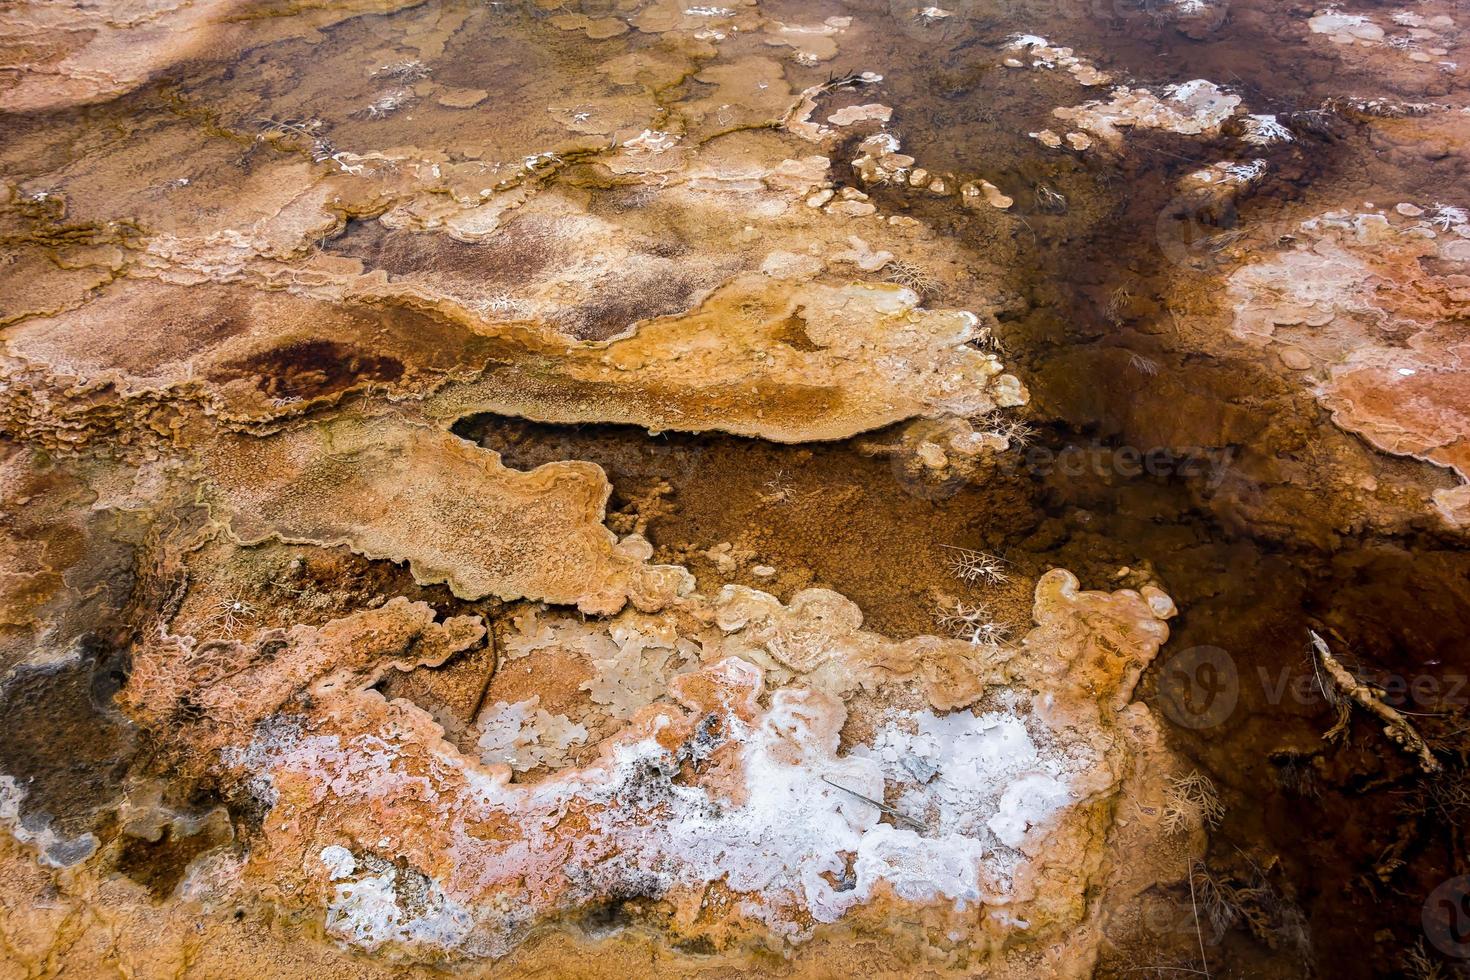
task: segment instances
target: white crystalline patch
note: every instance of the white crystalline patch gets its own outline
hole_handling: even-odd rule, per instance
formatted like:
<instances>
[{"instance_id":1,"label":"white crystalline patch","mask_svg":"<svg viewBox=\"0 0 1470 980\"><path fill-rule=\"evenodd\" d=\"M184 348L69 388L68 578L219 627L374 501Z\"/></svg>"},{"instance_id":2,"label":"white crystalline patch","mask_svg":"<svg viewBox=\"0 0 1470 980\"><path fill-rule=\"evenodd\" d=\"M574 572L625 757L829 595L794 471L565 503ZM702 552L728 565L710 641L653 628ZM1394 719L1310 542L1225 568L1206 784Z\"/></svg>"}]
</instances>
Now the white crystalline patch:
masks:
<instances>
[{"instance_id":1,"label":"white crystalline patch","mask_svg":"<svg viewBox=\"0 0 1470 980\"><path fill-rule=\"evenodd\" d=\"M675 778L690 760L648 738L615 747L608 764L531 784L502 783L457 761L448 749L437 750L435 766L453 767L464 782L453 799L439 795L429 780L402 772L396 743L363 734L348 741L281 731L249 749L251 765L309 772L344 804L368 806L406 794L438 801L456 831L449 849L457 883L449 895L420 876L414 903L405 903L397 869L359 859L345 881L343 855L321 852L322 875L336 879L328 926L338 939L370 949L387 942L411 943L435 936L450 948L471 931L466 904L481 886L552 879L574 882L573 902L635 883L648 894L721 880L742 896L743 907L779 934L799 939L810 931L801 921L834 922L886 882L900 897L914 902L1005 903L1017 873L1082 793L1073 786L1102 762L1088 742L1062 742L1022 716L1032 699L1022 695L985 714L892 711L869 744L838 755L840 716L826 697L796 687L772 691L769 709L752 725L730 714L706 746L691 738L679 752L736 751L740 783L732 792ZM465 828L506 818L522 830L515 840L488 839ZM720 666L736 676L729 689L749 689L760 668L731 657ZM570 839L547 834L568 811L586 815L588 830ZM887 801L900 817L885 816L869 800Z\"/></svg>"},{"instance_id":2,"label":"white crystalline patch","mask_svg":"<svg viewBox=\"0 0 1470 980\"><path fill-rule=\"evenodd\" d=\"M897 714L870 746L857 748L846 758L825 757L802 717L800 697L778 690L765 723L749 735L744 756L748 800L740 809L715 810L702 790L689 790L666 822L663 839L639 834L639 847L648 863L676 858L679 878L695 881L726 877L733 890L795 894L816 921L833 921L853 905L868 900L879 881L889 882L901 897L918 902L1003 900L1015 869L1026 859L1019 849L1040 840L1072 798L1067 784L1075 766L1057 752L1040 750L1017 714ZM894 809L924 826L924 832L879 822L879 810L851 793L881 801L889 783L902 788ZM829 879L843 876L843 853L856 853L846 890L836 889Z\"/></svg>"},{"instance_id":3,"label":"white crystalline patch","mask_svg":"<svg viewBox=\"0 0 1470 980\"><path fill-rule=\"evenodd\" d=\"M1065 68L1081 84L1089 87L1109 83L1112 77L1097 69L1095 65L1076 55L1072 48L1063 46L1053 46L1046 38L1031 34L1013 34L1001 51L1014 54L1002 60L1009 67L1026 67L1017 55L1022 55L1031 59L1030 67L1044 69Z\"/></svg>"},{"instance_id":4,"label":"white crystalline patch","mask_svg":"<svg viewBox=\"0 0 1470 980\"><path fill-rule=\"evenodd\" d=\"M1265 160L1257 159L1246 163L1227 161L1219 162L1213 165L1212 170L1219 175L1218 180L1224 183L1245 185L1253 183L1265 175L1269 166Z\"/></svg>"},{"instance_id":5,"label":"white crystalline patch","mask_svg":"<svg viewBox=\"0 0 1470 980\"><path fill-rule=\"evenodd\" d=\"M403 908L399 898L399 872L390 866L386 871L336 885L326 915L326 931L341 942L371 952L389 942L406 945L427 944L451 948L463 941L473 926L473 920L467 911L447 899L436 883L422 878L425 893L418 897L422 906L411 910Z\"/></svg>"},{"instance_id":6,"label":"white crystalline patch","mask_svg":"<svg viewBox=\"0 0 1470 980\"><path fill-rule=\"evenodd\" d=\"M1290 142L1294 140L1294 136L1288 128L1279 122L1275 114L1252 114L1245 117L1243 121L1244 129L1242 141L1252 145L1263 146L1281 142Z\"/></svg>"},{"instance_id":7,"label":"white crystalline patch","mask_svg":"<svg viewBox=\"0 0 1470 980\"><path fill-rule=\"evenodd\" d=\"M1245 266L1231 275L1226 293L1235 310L1231 331L1240 339L1259 345L1268 344L1278 325L1324 326L1340 314L1368 305L1367 291L1373 275L1360 258L1334 246L1323 244L1312 250L1280 253L1268 261ZM1309 232L1315 229L1305 222L1302 229ZM1351 222L1342 222L1342 228L1352 229Z\"/></svg>"},{"instance_id":8,"label":"white crystalline patch","mask_svg":"<svg viewBox=\"0 0 1470 980\"><path fill-rule=\"evenodd\" d=\"M1045 48L1050 46L1047 39L1037 35L1017 34L1012 36L1006 45L1004 50L1023 50L1033 48Z\"/></svg>"},{"instance_id":9,"label":"white crystalline patch","mask_svg":"<svg viewBox=\"0 0 1470 980\"><path fill-rule=\"evenodd\" d=\"M400 913L390 879L386 875L369 877L337 886L333 900L328 909L326 923L327 931L346 941L371 951L394 937L399 925Z\"/></svg>"},{"instance_id":10,"label":"white crystalline patch","mask_svg":"<svg viewBox=\"0 0 1470 980\"><path fill-rule=\"evenodd\" d=\"M566 715L554 715L539 707L539 695L516 703L500 702L490 707L482 717L479 725L481 732L476 745L485 764L505 763L522 772L539 767L560 768L567 764L567 753L572 745L586 743L589 734L584 726L573 722Z\"/></svg>"},{"instance_id":11,"label":"white crystalline patch","mask_svg":"<svg viewBox=\"0 0 1470 980\"><path fill-rule=\"evenodd\" d=\"M1034 836L1043 835L1057 814L1073 801L1067 785L1076 765L1059 752L1041 750L1018 715L1007 712L992 712L977 716L967 711L943 716L926 712L894 719L879 731L867 754L879 761L888 780L904 788L898 809L928 824L935 833L928 840L931 851L953 864L978 845L986 855L980 869L993 885L984 897L997 897L1023 858L1020 852Z\"/></svg>"},{"instance_id":12,"label":"white crystalline patch","mask_svg":"<svg viewBox=\"0 0 1470 980\"><path fill-rule=\"evenodd\" d=\"M487 708L479 723L481 733L476 743L483 762L488 764L507 763L517 768L518 752L536 740L534 732L528 734L524 731L529 716L535 711L539 701L539 697L515 703L499 702Z\"/></svg>"},{"instance_id":13,"label":"white crystalline patch","mask_svg":"<svg viewBox=\"0 0 1470 980\"><path fill-rule=\"evenodd\" d=\"M320 852L319 858L321 862L327 869L332 880L336 880L350 876L356 868L356 861L348 849L339 845L329 845Z\"/></svg>"},{"instance_id":14,"label":"white crystalline patch","mask_svg":"<svg viewBox=\"0 0 1470 980\"><path fill-rule=\"evenodd\" d=\"M863 141L858 148L863 152L878 156L898 152L900 148L900 141L893 135L886 132L881 132Z\"/></svg>"},{"instance_id":15,"label":"white crystalline patch","mask_svg":"<svg viewBox=\"0 0 1470 980\"><path fill-rule=\"evenodd\" d=\"M1315 33L1374 41L1384 38L1384 30L1366 15L1343 13L1339 11L1328 11L1310 18L1308 22L1311 30Z\"/></svg>"},{"instance_id":16,"label":"white crystalline patch","mask_svg":"<svg viewBox=\"0 0 1470 980\"><path fill-rule=\"evenodd\" d=\"M890 107L875 103L845 107L828 116L828 122L835 126L843 127L870 120L881 122L886 122L891 119L892 111Z\"/></svg>"},{"instance_id":17,"label":"white crystalline patch","mask_svg":"<svg viewBox=\"0 0 1470 980\"><path fill-rule=\"evenodd\" d=\"M877 825L877 810L821 778L866 796L882 796L881 781L873 767L852 760L832 761L820 768L789 764L771 754L783 738L767 728L754 734L745 752L749 797L743 807L730 810L711 809L709 797L701 790L684 801L685 807L670 816L663 841L653 841L649 858L675 858L678 877L687 882L725 878L734 891L791 895L819 921L835 921L867 891L860 886L843 893L827 879L841 877L845 867L840 853L858 851L863 835ZM781 918L767 913L761 917L774 926Z\"/></svg>"},{"instance_id":18,"label":"white crystalline patch","mask_svg":"<svg viewBox=\"0 0 1470 980\"><path fill-rule=\"evenodd\" d=\"M1024 775L1007 785L998 805L997 812L987 822L987 826L1001 843L1018 850L1023 848L1033 828L1045 827L1052 816L1071 800L1067 784L1055 776L1032 772Z\"/></svg>"},{"instance_id":19,"label":"white crystalline patch","mask_svg":"<svg viewBox=\"0 0 1470 980\"><path fill-rule=\"evenodd\" d=\"M1184 83L1162 87L1159 94L1144 88L1116 87L1109 102L1096 101L1053 110L1053 115L1119 147L1123 141L1122 128L1158 129L1185 135L1214 134L1241 106L1241 98L1204 79L1195 79ZM1043 131L1035 135L1040 139L1049 134L1054 142L1056 134Z\"/></svg>"},{"instance_id":20,"label":"white crystalline patch","mask_svg":"<svg viewBox=\"0 0 1470 980\"><path fill-rule=\"evenodd\" d=\"M1196 131L1212 130L1229 118L1241 102L1239 97L1225 92L1213 83L1204 79L1196 79L1181 84L1166 86L1164 90L1170 100L1185 109L1189 122L1202 128ZM1190 132L1185 128L1179 128L1175 131Z\"/></svg>"},{"instance_id":21,"label":"white crystalline patch","mask_svg":"<svg viewBox=\"0 0 1470 980\"><path fill-rule=\"evenodd\" d=\"M679 136L659 131L646 129L639 134L625 141L623 145L626 149L647 151L653 153L658 153L668 150L677 144L681 140Z\"/></svg>"},{"instance_id":22,"label":"white crystalline patch","mask_svg":"<svg viewBox=\"0 0 1470 980\"><path fill-rule=\"evenodd\" d=\"M878 824L863 836L855 865L858 883L870 883L885 879L899 897L916 902L932 901L938 894L960 902L977 901L983 897L980 876L986 855L984 845L972 838L956 837L939 846L910 829Z\"/></svg>"}]
</instances>

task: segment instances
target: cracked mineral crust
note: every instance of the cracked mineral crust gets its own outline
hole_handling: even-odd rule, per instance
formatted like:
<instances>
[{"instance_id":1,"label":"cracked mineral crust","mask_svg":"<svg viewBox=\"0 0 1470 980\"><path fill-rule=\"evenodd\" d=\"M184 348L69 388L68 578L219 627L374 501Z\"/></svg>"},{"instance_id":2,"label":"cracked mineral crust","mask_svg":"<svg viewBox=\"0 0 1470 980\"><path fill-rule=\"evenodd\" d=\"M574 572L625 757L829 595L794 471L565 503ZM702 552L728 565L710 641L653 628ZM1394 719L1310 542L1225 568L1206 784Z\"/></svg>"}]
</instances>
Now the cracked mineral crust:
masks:
<instances>
[{"instance_id":1,"label":"cracked mineral crust","mask_svg":"<svg viewBox=\"0 0 1470 980\"><path fill-rule=\"evenodd\" d=\"M1283 538L1310 522L1303 500L1323 500L1310 545L1365 527L1455 533L1470 520L1470 369L1464 336L1470 232L1464 197L1323 191L1307 149L1354 124L1402 152L1416 140L1453 158L1464 107L1343 95L1287 113L1246 85L1138 68L1132 42L1111 53L1086 11L1028 27L1008 11L867 5L312 0L17 0L0 11L0 701L14 727L0 750L0 976L835 976L1089 977L1157 944L1137 926L1190 888L1220 801L1179 816L1183 756L1145 676L1167 654L1176 592L1154 564L1228 536L1150 511L1167 493L1189 494L1189 518L1251 519ZM1281 29L1363 72L1458 75L1456 18L1426 8L1388 18L1331 8ZM1210 472L1073 472L1058 464L1085 434L1209 463ZM1170 43L1237 43L1224 3L1187 1L1149 12ZM1265 372L1221 397L1183 367L1229 356ZM1198 919L1167 943L1204 963L1129 967L1211 974ZM1272 223L1239 218L1292 181L1292 212ZM1146 262L1112 245L1140 228L1154 236ZM1120 222L1134 192L1159 214ZM1281 433L1316 411L1321 431Z\"/></svg>"}]
</instances>

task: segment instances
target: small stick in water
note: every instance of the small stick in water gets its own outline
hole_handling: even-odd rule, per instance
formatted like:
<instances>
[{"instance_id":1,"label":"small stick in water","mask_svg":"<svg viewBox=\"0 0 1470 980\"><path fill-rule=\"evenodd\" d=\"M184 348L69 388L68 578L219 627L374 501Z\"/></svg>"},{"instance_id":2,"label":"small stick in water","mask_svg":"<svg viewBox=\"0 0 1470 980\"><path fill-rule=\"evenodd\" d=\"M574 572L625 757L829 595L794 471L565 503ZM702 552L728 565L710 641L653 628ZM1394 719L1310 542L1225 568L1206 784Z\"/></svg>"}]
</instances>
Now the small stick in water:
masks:
<instances>
[{"instance_id":1,"label":"small stick in water","mask_svg":"<svg viewBox=\"0 0 1470 980\"><path fill-rule=\"evenodd\" d=\"M899 812L894 808L882 802L873 799L832 781L823 776L822 781L871 805L890 816L898 823L907 825L918 832L922 833L927 831L926 826L920 822Z\"/></svg>"}]
</instances>

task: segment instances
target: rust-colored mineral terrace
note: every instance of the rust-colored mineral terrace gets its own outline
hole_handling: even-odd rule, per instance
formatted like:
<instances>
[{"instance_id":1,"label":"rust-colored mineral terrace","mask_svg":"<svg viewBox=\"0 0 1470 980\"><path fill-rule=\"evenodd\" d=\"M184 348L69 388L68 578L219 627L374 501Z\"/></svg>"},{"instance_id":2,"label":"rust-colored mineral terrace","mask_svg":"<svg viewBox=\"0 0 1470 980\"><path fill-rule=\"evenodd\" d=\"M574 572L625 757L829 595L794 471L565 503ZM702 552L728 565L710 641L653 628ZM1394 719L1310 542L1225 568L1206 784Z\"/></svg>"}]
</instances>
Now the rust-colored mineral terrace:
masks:
<instances>
[{"instance_id":1,"label":"rust-colored mineral terrace","mask_svg":"<svg viewBox=\"0 0 1470 980\"><path fill-rule=\"evenodd\" d=\"M582 0L10 0L0 18L0 978L836 977L1470 977L1470 9L1454 1L1133 0L977 2Z\"/></svg>"}]
</instances>

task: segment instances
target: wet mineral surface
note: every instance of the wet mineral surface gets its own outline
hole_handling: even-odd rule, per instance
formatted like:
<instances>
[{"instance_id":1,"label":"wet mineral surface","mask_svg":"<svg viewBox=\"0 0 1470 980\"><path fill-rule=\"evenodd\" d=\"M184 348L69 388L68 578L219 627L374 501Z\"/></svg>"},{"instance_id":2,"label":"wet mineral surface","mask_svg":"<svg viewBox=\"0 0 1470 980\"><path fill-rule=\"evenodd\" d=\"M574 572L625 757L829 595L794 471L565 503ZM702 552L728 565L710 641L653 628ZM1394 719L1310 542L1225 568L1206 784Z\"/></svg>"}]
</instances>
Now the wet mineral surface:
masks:
<instances>
[{"instance_id":1,"label":"wet mineral surface","mask_svg":"<svg viewBox=\"0 0 1470 980\"><path fill-rule=\"evenodd\" d=\"M1470 12L1451 0L1331 5L1244 0L953 3L389 0L18 1L0 10L0 801L0 976L982 976L1447 977L1470 971L1470 550Z\"/></svg>"}]
</instances>

